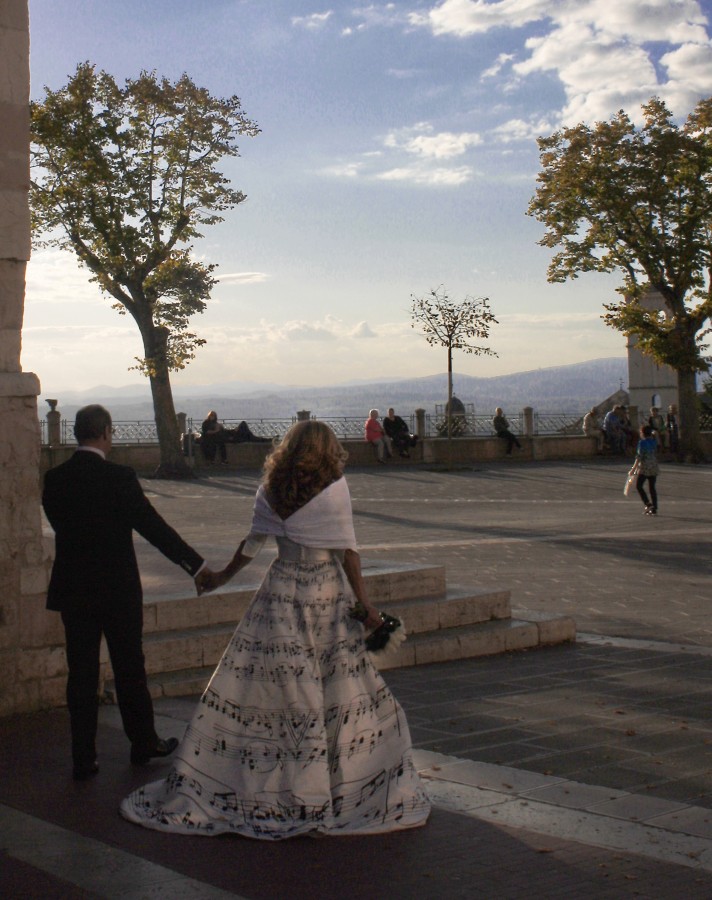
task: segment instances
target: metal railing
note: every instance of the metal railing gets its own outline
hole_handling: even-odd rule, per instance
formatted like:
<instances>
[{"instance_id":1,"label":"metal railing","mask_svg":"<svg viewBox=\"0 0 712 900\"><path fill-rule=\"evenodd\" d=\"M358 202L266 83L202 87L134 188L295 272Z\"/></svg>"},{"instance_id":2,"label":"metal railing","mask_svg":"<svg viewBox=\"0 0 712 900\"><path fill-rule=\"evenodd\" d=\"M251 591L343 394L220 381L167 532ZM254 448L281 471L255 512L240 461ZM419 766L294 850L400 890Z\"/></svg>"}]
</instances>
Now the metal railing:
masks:
<instances>
[{"instance_id":1,"label":"metal railing","mask_svg":"<svg viewBox=\"0 0 712 900\"><path fill-rule=\"evenodd\" d=\"M532 419L533 435L573 434L580 433L581 414L572 413L534 413ZM113 441L117 444L157 444L158 440L155 422L151 420L122 420L113 422L114 430ZM454 414L452 433L454 437L489 437L494 434L491 414L474 414L471 404L463 413ZM221 419L223 426L229 430L237 428L241 421L245 421L252 433L259 438L281 438L296 421L297 416L278 418L264 418L243 420L231 419ZM312 416L328 424L340 439L347 440L362 439L364 435L365 416L352 417L346 416ZM422 432L421 437L445 437L447 433L447 422L443 406L436 406L436 413L426 413L424 417L424 428L419 430L415 414L403 417L412 433ZM60 439L62 444L74 444L73 421L62 419L60 425ZM524 413L507 414L511 430L516 434L524 434ZM199 434L202 420L190 418L186 420L186 433ZM39 419L42 444L48 444L48 427L46 419ZM712 430L712 413L700 419L703 430Z\"/></svg>"}]
</instances>

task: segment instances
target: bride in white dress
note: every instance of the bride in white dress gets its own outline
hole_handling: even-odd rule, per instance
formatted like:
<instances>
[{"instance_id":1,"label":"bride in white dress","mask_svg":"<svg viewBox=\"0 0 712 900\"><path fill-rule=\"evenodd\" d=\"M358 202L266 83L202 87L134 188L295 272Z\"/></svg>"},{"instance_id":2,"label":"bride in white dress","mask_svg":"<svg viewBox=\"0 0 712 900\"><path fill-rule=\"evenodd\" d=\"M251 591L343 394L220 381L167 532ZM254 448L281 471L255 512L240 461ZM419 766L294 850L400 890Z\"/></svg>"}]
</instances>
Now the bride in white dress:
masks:
<instances>
[{"instance_id":1,"label":"bride in white dress","mask_svg":"<svg viewBox=\"0 0 712 900\"><path fill-rule=\"evenodd\" d=\"M166 778L133 791L121 804L122 816L144 827L171 832L210 835L233 833L270 841L312 832L335 834L369 834L425 825L431 807L412 761L410 733L402 710L371 661L364 642L365 629L376 627L381 620L366 595L354 533L350 497L343 471L346 455L331 429L316 420L295 424L266 462L264 480L256 496L251 530L224 571L215 574L211 589L225 583L254 557L269 535L277 538L278 554L229 643L197 707ZM358 602L366 617L363 625L351 613Z\"/></svg>"}]
</instances>

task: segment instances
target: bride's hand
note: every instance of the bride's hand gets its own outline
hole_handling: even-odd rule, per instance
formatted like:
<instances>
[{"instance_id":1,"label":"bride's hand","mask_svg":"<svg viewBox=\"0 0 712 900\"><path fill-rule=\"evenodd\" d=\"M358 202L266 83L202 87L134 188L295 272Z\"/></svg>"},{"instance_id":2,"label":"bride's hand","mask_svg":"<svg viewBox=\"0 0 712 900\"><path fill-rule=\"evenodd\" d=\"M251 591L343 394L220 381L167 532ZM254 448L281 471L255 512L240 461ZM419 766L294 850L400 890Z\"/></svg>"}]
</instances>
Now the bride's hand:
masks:
<instances>
[{"instance_id":1,"label":"bride's hand","mask_svg":"<svg viewBox=\"0 0 712 900\"><path fill-rule=\"evenodd\" d=\"M364 628L368 631L372 631L379 627L383 624L380 614L374 607L370 606L367 609L368 614L366 619L363 622Z\"/></svg>"}]
</instances>

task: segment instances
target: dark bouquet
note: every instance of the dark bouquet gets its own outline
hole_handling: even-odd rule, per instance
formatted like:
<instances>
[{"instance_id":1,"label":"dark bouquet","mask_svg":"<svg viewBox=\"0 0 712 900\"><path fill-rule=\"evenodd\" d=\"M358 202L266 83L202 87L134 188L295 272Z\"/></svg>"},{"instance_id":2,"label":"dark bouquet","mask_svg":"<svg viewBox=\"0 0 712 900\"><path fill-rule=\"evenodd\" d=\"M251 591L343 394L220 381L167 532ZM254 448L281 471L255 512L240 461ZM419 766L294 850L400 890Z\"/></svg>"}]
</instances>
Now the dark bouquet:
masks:
<instances>
[{"instance_id":1,"label":"dark bouquet","mask_svg":"<svg viewBox=\"0 0 712 900\"><path fill-rule=\"evenodd\" d=\"M367 650L371 653L378 656L386 654L390 655L396 653L407 636L402 620L383 612L379 612L382 624L369 633L365 640ZM350 613L353 618L363 622L367 617L366 610L359 601Z\"/></svg>"}]
</instances>

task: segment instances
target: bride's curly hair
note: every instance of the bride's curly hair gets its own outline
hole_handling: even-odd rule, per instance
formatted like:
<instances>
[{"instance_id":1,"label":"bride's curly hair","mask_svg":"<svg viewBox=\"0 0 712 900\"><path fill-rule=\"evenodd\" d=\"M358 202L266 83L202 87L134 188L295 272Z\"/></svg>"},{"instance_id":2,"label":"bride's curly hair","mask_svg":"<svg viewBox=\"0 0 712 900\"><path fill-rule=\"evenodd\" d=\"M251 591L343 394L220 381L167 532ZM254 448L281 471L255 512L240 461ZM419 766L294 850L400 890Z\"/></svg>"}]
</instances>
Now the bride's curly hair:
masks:
<instances>
[{"instance_id":1,"label":"bride's curly hair","mask_svg":"<svg viewBox=\"0 0 712 900\"><path fill-rule=\"evenodd\" d=\"M268 457L264 466L264 485L270 504L281 518L286 518L306 504L325 488L342 476L345 463L348 456L330 427L316 419L297 423L289 429L280 443Z\"/></svg>"}]
</instances>

